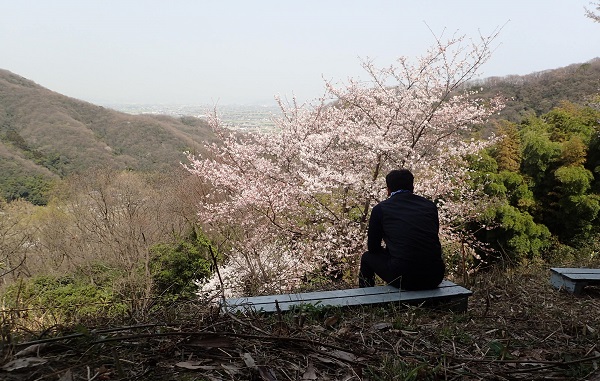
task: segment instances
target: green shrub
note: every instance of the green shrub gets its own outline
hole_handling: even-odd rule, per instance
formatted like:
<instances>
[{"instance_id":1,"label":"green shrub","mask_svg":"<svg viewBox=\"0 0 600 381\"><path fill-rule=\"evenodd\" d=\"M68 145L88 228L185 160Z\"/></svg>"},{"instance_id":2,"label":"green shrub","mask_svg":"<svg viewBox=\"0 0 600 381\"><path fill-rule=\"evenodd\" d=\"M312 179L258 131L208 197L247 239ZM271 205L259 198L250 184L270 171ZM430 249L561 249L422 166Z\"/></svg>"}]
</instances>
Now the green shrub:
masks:
<instances>
[{"instance_id":1,"label":"green shrub","mask_svg":"<svg viewBox=\"0 0 600 381\"><path fill-rule=\"evenodd\" d=\"M12 174L0 173L0 196L4 198L7 201L11 201L19 199L25 200L35 205L46 205L48 201L48 194L53 184L51 179L40 175L36 175L26 176L18 174Z\"/></svg>"},{"instance_id":2,"label":"green shrub","mask_svg":"<svg viewBox=\"0 0 600 381\"><path fill-rule=\"evenodd\" d=\"M201 238L197 238L194 233L192 239L184 240L182 239L174 243L166 243L154 245L151 249L152 258L150 264L150 270L154 284L154 294L166 300L174 300L190 298L194 296L198 290L200 281L201 282L211 275L211 264L209 254L209 244Z\"/></svg>"},{"instance_id":3,"label":"green shrub","mask_svg":"<svg viewBox=\"0 0 600 381\"><path fill-rule=\"evenodd\" d=\"M109 286L98 286L91 284L84 279L71 276L56 277L52 276L40 276L9 286L2 295L5 310L27 310L30 319L43 323L53 323L68 324L87 319L95 319L99 316L110 318L120 316L126 312L127 308L123 302L117 301L113 292Z\"/></svg>"}]
</instances>

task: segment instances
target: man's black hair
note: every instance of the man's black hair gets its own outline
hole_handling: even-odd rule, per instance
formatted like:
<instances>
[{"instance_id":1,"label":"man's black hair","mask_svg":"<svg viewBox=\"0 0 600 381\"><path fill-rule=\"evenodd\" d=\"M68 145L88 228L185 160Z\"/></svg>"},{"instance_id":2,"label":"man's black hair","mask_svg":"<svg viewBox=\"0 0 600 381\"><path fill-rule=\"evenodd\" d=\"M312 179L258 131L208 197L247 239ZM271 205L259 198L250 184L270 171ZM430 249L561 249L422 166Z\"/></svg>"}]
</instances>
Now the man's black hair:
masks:
<instances>
[{"instance_id":1,"label":"man's black hair","mask_svg":"<svg viewBox=\"0 0 600 381\"><path fill-rule=\"evenodd\" d=\"M412 192L414 189L414 177L412 173L407 169L402 169L398 170L393 170L386 175L386 184L391 193L399 190L407 190Z\"/></svg>"}]
</instances>

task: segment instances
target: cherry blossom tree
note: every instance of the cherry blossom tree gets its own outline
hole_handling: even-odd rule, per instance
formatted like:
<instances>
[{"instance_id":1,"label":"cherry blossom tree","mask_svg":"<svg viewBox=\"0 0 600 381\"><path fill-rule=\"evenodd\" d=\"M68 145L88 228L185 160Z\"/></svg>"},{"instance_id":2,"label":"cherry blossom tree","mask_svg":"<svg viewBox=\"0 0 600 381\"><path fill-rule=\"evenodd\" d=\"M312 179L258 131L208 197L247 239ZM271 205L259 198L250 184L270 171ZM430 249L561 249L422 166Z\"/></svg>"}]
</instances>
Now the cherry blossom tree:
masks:
<instances>
[{"instance_id":1,"label":"cherry blossom tree","mask_svg":"<svg viewBox=\"0 0 600 381\"><path fill-rule=\"evenodd\" d=\"M436 43L421 57L415 60L403 57L388 67L378 68L370 59L361 63L369 80L350 79L344 85L325 81L325 96L312 104L285 103L279 100L282 116L275 119L275 127L266 131L239 133L224 128L215 112L209 121L222 141L209 147L212 155L205 157L189 156L188 170L214 185L198 212L209 234L228 244L228 265L222 270L227 287L245 286L237 292L252 293L284 291L295 285L309 272L324 271L332 275L355 275L357 260L366 248L366 229L371 207L386 197L384 176L392 169L409 168L416 176L415 192L436 201L440 208L441 236L446 243L457 239L458 226L476 215L482 195L472 188L464 158L481 150L490 141L471 139L473 127L482 123L502 106L498 99L483 101L465 85L490 57L496 33L473 41L461 35L445 40L436 37Z\"/></svg>"},{"instance_id":2,"label":"cherry blossom tree","mask_svg":"<svg viewBox=\"0 0 600 381\"><path fill-rule=\"evenodd\" d=\"M586 16L595 21L600 23L600 2L595 3L593 2L589 4L593 6L594 6L596 11L585 8L586 14Z\"/></svg>"}]
</instances>

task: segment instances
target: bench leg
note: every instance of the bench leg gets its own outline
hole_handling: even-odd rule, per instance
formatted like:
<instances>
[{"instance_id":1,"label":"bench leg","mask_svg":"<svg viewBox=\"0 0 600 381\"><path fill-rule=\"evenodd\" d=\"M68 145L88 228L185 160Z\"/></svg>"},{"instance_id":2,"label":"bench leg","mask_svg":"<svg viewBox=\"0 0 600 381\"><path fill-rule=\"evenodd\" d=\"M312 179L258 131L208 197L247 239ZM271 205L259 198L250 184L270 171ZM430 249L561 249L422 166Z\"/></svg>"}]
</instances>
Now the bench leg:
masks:
<instances>
[{"instance_id":1,"label":"bench leg","mask_svg":"<svg viewBox=\"0 0 600 381\"><path fill-rule=\"evenodd\" d=\"M586 282L576 282L574 287L573 290L573 294L576 295L580 295L587 284Z\"/></svg>"},{"instance_id":2,"label":"bench leg","mask_svg":"<svg viewBox=\"0 0 600 381\"><path fill-rule=\"evenodd\" d=\"M553 273L551 277L551 283L555 288L559 289L563 289L575 295L579 295L583 290L586 284L585 282L575 282L562 276L563 275Z\"/></svg>"}]
</instances>

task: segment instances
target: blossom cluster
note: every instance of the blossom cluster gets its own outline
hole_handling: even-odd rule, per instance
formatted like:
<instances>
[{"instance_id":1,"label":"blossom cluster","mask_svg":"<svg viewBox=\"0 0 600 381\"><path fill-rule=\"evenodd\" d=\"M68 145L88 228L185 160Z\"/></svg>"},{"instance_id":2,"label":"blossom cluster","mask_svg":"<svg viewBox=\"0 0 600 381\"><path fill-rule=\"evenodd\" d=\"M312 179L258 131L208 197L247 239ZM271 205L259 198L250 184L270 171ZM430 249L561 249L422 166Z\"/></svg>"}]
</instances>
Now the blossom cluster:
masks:
<instances>
[{"instance_id":1,"label":"blossom cluster","mask_svg":"<svg viewBox=\"0 0 600 381\"><path fill-rule=\"evenodd\" d=\"M391 169L408 168L416 175L415 192L435 201L439 204L442 240L457 239L456 226L475 215L482 194L472 187L464 158L481 150L491 141L471 139L472 129L503 107L500 99L482 100L464 86L490 56L493 35L467 47L465 36L443 42L439 40L424 56L414 62L404 57L387 68L378 68L368 61L362 62L370 81L349 80L346 84L325 83L326 96L311 104L279 102L282 112L273 129L248 133L235 132L224 128L216 114L209 121L221 141L209 147L210 155L203 157L189 156L188 171L212 183L212 191L199 207L198 214L208 232L228 242L228 266L235 269L230 285L251 282L254 293L266 292L276 285L292 287L314 269L353 267L365 247L366 229L371 207L386 197L384 177Z\"/></svg>"}]
</instances>

